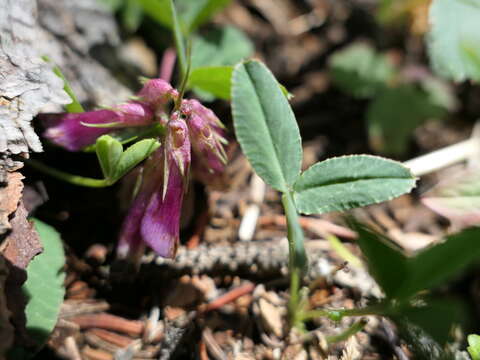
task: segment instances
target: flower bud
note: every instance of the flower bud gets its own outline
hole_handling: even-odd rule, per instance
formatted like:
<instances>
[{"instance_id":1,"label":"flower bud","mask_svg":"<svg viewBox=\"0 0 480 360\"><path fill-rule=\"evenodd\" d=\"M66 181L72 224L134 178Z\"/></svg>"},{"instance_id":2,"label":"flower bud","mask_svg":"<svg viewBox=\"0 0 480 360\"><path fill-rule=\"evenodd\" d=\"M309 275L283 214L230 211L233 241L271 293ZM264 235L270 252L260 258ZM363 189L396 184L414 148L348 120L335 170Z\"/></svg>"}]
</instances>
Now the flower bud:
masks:
<instances>
[{"instance_id":1,"label":"flower bud","mask_svg":"<svg viewBox=\"0 0 480 360\"><path fill-rule=\"evenodd\" d=\"M187 121L190 132L192 146L196 161L194 165L195 174L199 180L208 185L214 185L221 180L221 175L224 171L227 158L224 147L227 141L224 137L224 129L223 125L214 113L209 109L205 107L195 100L184 100L182 103L182 111L187 117Z\"/></svg>"},{"instance_id":2,"label":"flower bud","mask_svg":"<svg viewBox=\"0 0 480 360\"><path fill-rule=\"evenodd\" d=\"M169 83L164 80L160 79L152 79L146 81L143 87L137 95L138 98L146 102L156 109L160 107L161 108L171 101L175 101L178 96L178 91L172 87Z\"/></svg>"},{"instance_id":3,"label":"flower bud","mask_svg":"<svg viewBox=\"0 0 480 360\"><path fill-rule=\"evenodd\" d=\"M114 109L103 109L89 112L77 113L69 113L58 115L43 116L47 129L43 135L52 142L71 151L78 151L85 147L94 143L98 137L110 132L119 127L138 126L147 125L151 123L153 119L153 111L146 105L139 102L132 102L119 105ZM90 124L95 126L88 126Z\"/></svg>"}]
</instances>

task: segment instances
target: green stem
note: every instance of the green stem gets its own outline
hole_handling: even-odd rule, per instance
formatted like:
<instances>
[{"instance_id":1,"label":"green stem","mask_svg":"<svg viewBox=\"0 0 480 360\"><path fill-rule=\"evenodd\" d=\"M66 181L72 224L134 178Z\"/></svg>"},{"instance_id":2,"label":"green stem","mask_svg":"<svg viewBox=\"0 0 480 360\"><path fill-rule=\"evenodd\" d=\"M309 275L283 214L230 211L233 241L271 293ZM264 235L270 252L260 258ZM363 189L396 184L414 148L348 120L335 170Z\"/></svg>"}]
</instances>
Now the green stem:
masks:
<instances>
[{"instance_id":1,"label":"green stem","mask_svg":"<svg viewBox=\"0 0 480 360\"><path fill-rule=\"evenodd\" d=\"M351 309L331 309L315 310L307 311L299 315L302 321L307 321L315 318L322 317L328 317L333 320L339 321L345 316L356 316L379 315L384 315L389 313L389 308L388 304L384 303L380 303L378 304L363 308Z\"/></svg>"},{"instance_id":2,"label":"green stem","mask_svg":"<svg viewBox=\"0 0 480 360\"><path fill-rule=\"evenodd\" d=\"M182 75L186 73L187 65L186 57L185 48L181 26L179 22L173 0L170 0L169 3L173 29L174 35L174 39Z\"/></svg>"},{"instance_id":3,"label":"green stem","mask_svg":"<svg viewBox=\"0 0 480 360\"><path fill-rule=\"evenodd\" d=\"M359 268L363 268L363 265L360 259L353 254L336 236L332 234L328 234L326 237L330 245L335 252L343 259L355 267Z\"/></svg>"},{"instance_id":4,"label":"green stem","mask_svg":"<svg viewBox=\"0 0 480 360\"><path fill-rule=\"evenodd\" d=\"M187 58L188 60L187 67L183 75L182 83L181 84L178 98L175 105L175 111L181 110L180 109L180 108L187 86L189 79L191 68L191 42L189 41Z\"/></svg>"},{"instance_id":5,"label":"green stem","mask_svg":"<svg viewBox=\"0 0 480 360\"><path fill-rule=\"evenodd\" d=\"M40 162L35 160L30 159L25 161L25 163L34 168L40 171L58 179L68 182L72 184L81 186L97 188L106 187L111 185L115 182L109 179L97 179L79 176L70 174L56 169L48 166Z\"/></svg>"},{"instance_id":6,"label":"green stem","mask_svg":"<svg viewBox=\"0 0 480 360\"><path fill-rule=\"evenodd\" d=\"M300 316L301 312L299 308L299 292L302 274L307 265L307 259L304 247L304 235L299 223L298 214L294 203L292 194L288 192L283 194L282 198L282 202L285 212L287 222L287 226L289 247L289 260L290 282L290 291L289 310L290 324L293 326L298 327L302 325L302 320Z\"/></svg>"},{"instance_id":7,"label":"green stem","mask_svg":"<svg viewBox=\"0 0 480 360\"><path fill-rule=\"evenodd\" d=\"M367 321L363 320L361 320L355 323L343 332L337 335L330 336L326 337L326 340L328 344L333 344L338 342L347 340L349 337L355 334L363 329L367 323Z\"/></svg>"}]
</instances>

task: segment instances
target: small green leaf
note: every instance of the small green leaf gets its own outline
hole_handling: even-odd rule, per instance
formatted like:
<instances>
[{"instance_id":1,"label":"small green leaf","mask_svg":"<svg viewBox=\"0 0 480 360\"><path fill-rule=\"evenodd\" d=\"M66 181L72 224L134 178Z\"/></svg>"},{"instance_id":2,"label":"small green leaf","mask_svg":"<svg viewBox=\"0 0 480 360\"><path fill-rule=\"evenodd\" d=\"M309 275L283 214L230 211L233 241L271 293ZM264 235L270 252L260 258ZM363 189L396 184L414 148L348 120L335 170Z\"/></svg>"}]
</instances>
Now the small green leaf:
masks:
<instances>
[{"instance_id":1,"label":"small green leaf","mask_svg":"<svg viewBox=\"0 0 480 360\"><path fill-rule=\"evenodd\" d=\"M142 161L148 157L154 151L160 146L159 142L154 139L144 139L130 146L127 150L123 152L116 165L112 179L116 181L125 175L137 165Z\"/></svg>"},{"instance_id":2,"label":"small green leaf","mask_svg":"<svg viewBox=\"0 0 480 360\"><path fill-rule=\"evenodd\" d=\"M178 17L180 26L186 34L193 32L196 28L209 20L214 14L222 9L229 4L231 0L178 0L174 2L178 12ZM173 29L173 22L171 17L165 9L169 9L168 0L138 0L146 14L147 14L160 24L168 28Z\"/></svg>"},{"instance_id":3,"label":"small green leaf","mask_svg":"<svg viewBox=\"0 0 480 360\"><path fill-rule=\"evenodd\" d=\"M384 89L372 102L369 106L367 112L367 119L370 145L377 151L389 154L402 155L407 149L408 142L414 129L428 119L438 119L445 115L445 108L439 106L432 101L431 95L422 90L409 85L403 85L398 87Z\"/></svg>"},{"instance_id":4,"label":"small green leaf","mask_svg":"<svg viewBox=\"0 0 480 360\"><path fill-rule=\"evenodd\" d=\"M139 4L142 6L144 13L151 17L154 20L160 24L172 30L172 23L171 13L166 9L169 9L169 0L138 0Z\"/></svg>"},{"instance_id":5,"label":"small green leaf","mask_svg":"<svg viewBox=\"0 0 480 360\"><path fill-rule=\"evenodd\" d=\"M239 30L231 26L224 26L211 29L202 35L195 36L193 40L192 53L192 69L209 66L232 66L244 59L249 57L253 54L254 48L250 40Z\"/></svg>"},{"instance_id":6,"label":"small green leaf","mask_svg":"<svg viewBox=\"0 0 480 360\"><path fill-rule=\"evenodd\" d=\"M396 70L386 56L376 53L372 47L363 43L356 43L344 49L338 51L331 56L329 64L334 82L338 87L358 98L368 98L373 96L385 88L395 75Z\"/></svg>"},{"instance_id":7,"label":"small green leaf","mask_svg":"<svg viewBox=\"0 0 480 360\"><path fill-rule=\"evenodd\" d=\"M226 7L232 0L197 0L193 1L189 0L179 0L177 6L179 10L180 16L187 26L188 32L191 33L197 29L201 25L207 22L212 18L214 14Z\"/></svg>"},{"instance_id":8,"label":"small green leaf","mask_svg":"<svg viewBox=\"0 0 480 360\"><path fill-rule=\"evenodd\" d=\"M47 340L56 323L61 305L63 301L65 290L63 284L65 276L63 269L65 262L65 257L62 242L56 230L50 226L38 220L35 220L35 227L39 234L44 249L43 253L37 255L27 267L27 280L23 286L23 290L29 300L26 307L27 330L38 347L43 346Z\"/></svg>"},{"instance_id":9,"label":"small green leaf","mask_svg":"<svg viewBox=\"0 0 480 360\"><path fill-rule=\"evenodd\" d=\"M233 27L229 26L212 29L201 35L196 36L193 41L192 54L192 70L190 78L190 86L203 98L208 99L214 96L224 99L230 99L230 81L233 70L233 65L246 58L250 57L253 53L253 46L249 39L240 31Z\"/></svg>"},{"instance_id":10,"label":"small green leaf","mask_svg":"<svg viewBox=\"0 0 480 360\"><path fill-rule=\"evenodd\" d=\"M133 142L137 140L141 140L145 138L157 138L162 137L165 133L165 127L158 122L148 127L143 126L141 127L137 127L119 128L115 131L110 132L109 135L110 136L121 143L123 145ZM96 144L92 144L82 149L83 152L96 152Z\"/></svg>"},{"instance_id":11,"label":"small green leaf","mask_svg":"<svg viewBox=\"0 0 480 360\"><path fill-rule=\"evenodd\" d=\"M192 71L189 80L189 87L193 88L198 93L196 94L206 101L213 101L215 97L227 100L231 100L231 80L233 73L233 66L213 66L211 67L201 67ZM282 84L278 84L282 92L289 101L293 96Z\"/></svg>"},{"instance_id":12,"label":"small green leaf","mask_svg":"<svg viewBox=\"0 0 480 360\"><path fill-rule=\"evenodd\" d=\"M299 131L294 114L284 94L280 89L274 76L263 64L257 61L247 61L236 66L232 78L232 112L236 134L243 151L257 173L267 183L275 189L285 192L291 187L298 177L301 169L302 153L301 140Z\"/></svg>"},{"instance_id":13,"label":"small green leaf","mask_svg":"<svg viewBox=\"0 0 480 360\"><path fill-rule=\"evenodd\" d=\"M400 163L379 157L367 155L353 155L329 159L315 164L308 169L299 177L294 186L296 206L299 211L306 214L321 213L333 211L341 211L389 200L408 192L415 186L415 180L409 170Z\"/></svg>"},{"instance_id":14,"label":"small green leaf","mask_svg":"<svg viewBox=\"0 0 480 360\"><path fill-rule=\"evenodd\" d=\"M434 69L440 74L456 81L463 81L467 79L480 81L480 41L480 23L478 20L480 17L480 0L434 0L430 7L429 16L429 21L431 28L428 39L429 50L430 58L433 64Z\"/></svg>"},{"instance_id":15,"label":"small green leaf","mask_svg":"<svg viewBox=\"0 0 480 360\"><path fill-rule=\"evenodd\" d=\"M123 150L123 146L119 141L108 135L103 135L97 139L95 146L96 150L97 157L101 167L103 174L105 178L112 178L116 170L117 164L122 154Z\"/></svg>"},{"instance_id":16,"label":"small green leaf","mask_svg":"<svg viewBox=\"0 0 480 360\"><path fill-rule=\"evenodd\" d=\"M473 360L480 360L480 336L478 335L472 334L467 337L469 347L468 345L467 349L472 359Z\"/></svg>"},{"instance_id":17,"label":"small green leaf","mask_svg":"<svg viewBox=\"0 0 480 360\"><path fill-rule=\"evenodd\" d=\"M374 278L385 293L389 299L394 297L398 284L404 281L407 274L407 258L399 249L395 247L393 242L370 229L358 223L351 221L351 227L358 233L358 237L357 241L367 261L369 272Z\"/></svg>"},{"instance_id":18,"label":"small green leaf","mask_svg":"<svg viewBox=\"0 0 480 360\"><path fill-rule=\"evenodd\" d=\"M189 87L197 87L214 95L219 98L227 100L230 99L230 87L233 67L229 66L219 66L215 67L202 67L192 70L189 79Z\"/></svg>"},{"instance_id":19,"label":"small green leaf","mask_svg":"<svg viewBox=\"0 0 480 360\"><path fill-rule=\"evenodd\" d=\"M64 90L70 97L72 101L70 104L65 105L67 112L72 113L80 113L85 111L82 105L80 104L69 83L61 71L59 67L55 65L53 68L54 73L60 78L64 81ZM48 56L42 56L43 60L50 63L52 62Z\"/></svg>"}]
</instances>

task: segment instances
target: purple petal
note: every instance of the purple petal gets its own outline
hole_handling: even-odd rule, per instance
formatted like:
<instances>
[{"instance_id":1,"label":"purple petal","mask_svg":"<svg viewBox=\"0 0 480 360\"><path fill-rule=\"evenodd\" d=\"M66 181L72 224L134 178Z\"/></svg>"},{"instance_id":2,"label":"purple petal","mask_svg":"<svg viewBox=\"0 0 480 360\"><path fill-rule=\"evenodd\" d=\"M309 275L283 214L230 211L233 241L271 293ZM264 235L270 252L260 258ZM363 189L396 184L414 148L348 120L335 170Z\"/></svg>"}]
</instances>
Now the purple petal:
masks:
<instances>
[{"instance_id":1,"label":"purple petal","mask_svg":"<svg viewBox=\"0 0 480 360\"><path fill-rule=\"evenodd\" d=\"M172 117L165 142L168 169L167 170L168 176L166 184L165 193L159 189L153 194L143 217L141 225L141 234L144 242L154 250L158 255L172 259L175 255L179 239L179 231L181 210L186 184L185 180L188 174L190 163L190 144L189 140L188 129L184 121Z\"/></svg>"},{"instance_id":2,"label":"purple petal","mask_svg":"<svg viewBox=\"0 0 480 360\"><path fill-rule=\"evenodd\" d=\"M122 258L131 256L141 249L143 243L140 229L141 223L147 207L152 197L155 192L161 191L163 179L163 160L164 150L161 146L149 158L145 164L142 176L142 183L135 198L132 203L123 223L118 244L117 251L118 256Z\"/></svg>"},{"instance_id":3,"label":"purple petal","mask_svg":"<svg viewBox=\"0 0 480 360\"><path fill-rule=\"evenodd\" d=\"M68 150L72 151L76 151L80 150L86 146L93 144L98 137L111 131L113 128L101 128L85 126L81 123L101 124L114 122L118 121L118 115L115 111L107 110L99 110L95 111L82 113L73 113L54 116L50 117L47 122L56 124L44 131L43 136L58 145L63 147Z\"/></svg>"},{"instance_id":4,"label":"purple petal","mask_svg":"<svg viewBox=\"0 0 480 360\"><path fill-rule=\"evenodd\" d=\"M117 127L138 126L151 124L153 117L153 112L148 106L139 102L132 102L120 105L115 109L104 109L95 111L80 113L72 113L57 115L44 116L44 121L47 128L43 135L52 142L71 151L77 151L95 142L97 138L116 129L112 127L101 128L99 127L90 127L82 124L99 124L118 123Z\"/></svg>"},{"instance_id":5,"label":"purple petal","mask_svg":"<svg viewBox=\"0 0 480 360\"><path fill-rule=\"evenodd\" d=\"M179 239L179 228L182 202L184 191L184 180L178 167L171 161L170 165L167 190L163 199L163 191L157 191L151 198L142 220L141 225L141 234L144 242L154 250L158 255L169 258L174 258Z\"/></svg>"},{"instance_id":6,"label":"purple petal","mask_svg":"<svg viewBox=\"0 0 480 360\"><path fill-rule=\"evenodd\" d=\"M123 127L132 126L142 126L151 124L153 119L153 112L150 106L141 102L134 101L118 105L114 110L118 113L120 125L119 126Z\"/></svg>"}]
</instances>

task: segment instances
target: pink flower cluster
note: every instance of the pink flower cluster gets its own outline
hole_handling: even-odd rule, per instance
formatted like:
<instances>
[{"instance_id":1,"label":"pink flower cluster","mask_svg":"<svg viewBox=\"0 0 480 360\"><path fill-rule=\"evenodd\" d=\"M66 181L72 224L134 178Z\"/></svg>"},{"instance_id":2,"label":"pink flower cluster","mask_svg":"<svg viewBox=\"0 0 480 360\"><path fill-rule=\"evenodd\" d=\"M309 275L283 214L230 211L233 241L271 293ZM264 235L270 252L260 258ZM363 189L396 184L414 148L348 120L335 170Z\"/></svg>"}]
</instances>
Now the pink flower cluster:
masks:
<instances>
[{"instance_id":1,"label":"pink flower cluster","mask_svg":"<svg viewBox=\"0 0 480 360\"><path fill-rule=\"evenodd\" d=\"M169 114L168 105L178 100L179 93L168 83L160 79L153 79L146 82L133 101L119 105L114 108L75 114L64 114L49 120L44 136L54 143L72 151L77 151L94 143L98 137L121 128L150 126L159 121L166 129L159 148L147 159L144 165L141 186L131 206L122 226L117 252L120 257L135 256L147 245L162 257L174 258L179 239L179 227L182 202L191 162L197 177L206 184L215 182L223 171L226 163L224 128L217 116L195 99L183 99L178 111Z\"/></svg>"}]
</instances>

